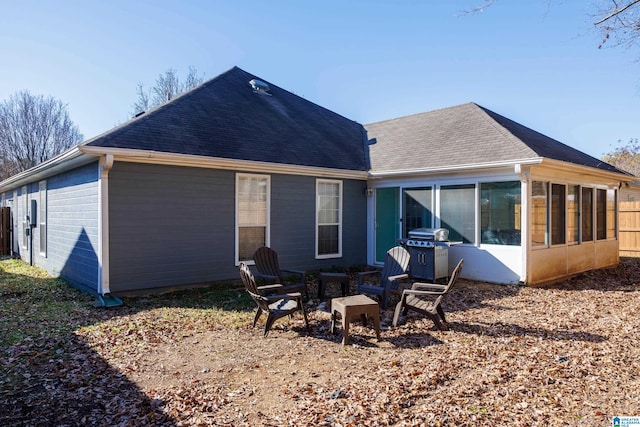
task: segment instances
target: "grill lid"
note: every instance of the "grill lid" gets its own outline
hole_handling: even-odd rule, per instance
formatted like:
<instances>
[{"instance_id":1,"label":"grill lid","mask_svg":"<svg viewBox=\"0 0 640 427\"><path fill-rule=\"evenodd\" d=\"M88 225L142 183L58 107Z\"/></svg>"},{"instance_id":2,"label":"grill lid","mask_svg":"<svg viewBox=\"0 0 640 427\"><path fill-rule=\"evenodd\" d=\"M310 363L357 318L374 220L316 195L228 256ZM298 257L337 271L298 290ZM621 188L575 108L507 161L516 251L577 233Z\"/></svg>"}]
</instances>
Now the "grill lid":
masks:
<instances>
[{"instance_id":1,"label":"grill lid","mask_svg":"<svg viewBox=\"0 0 640 427\"><path fill-rule=\"evenodd\" d=\"M435 241L447 241L448 239L449 230L442 228L420 228L409 231L408 238L413 239L421 239Z\"/></svg>"}]
</instances>

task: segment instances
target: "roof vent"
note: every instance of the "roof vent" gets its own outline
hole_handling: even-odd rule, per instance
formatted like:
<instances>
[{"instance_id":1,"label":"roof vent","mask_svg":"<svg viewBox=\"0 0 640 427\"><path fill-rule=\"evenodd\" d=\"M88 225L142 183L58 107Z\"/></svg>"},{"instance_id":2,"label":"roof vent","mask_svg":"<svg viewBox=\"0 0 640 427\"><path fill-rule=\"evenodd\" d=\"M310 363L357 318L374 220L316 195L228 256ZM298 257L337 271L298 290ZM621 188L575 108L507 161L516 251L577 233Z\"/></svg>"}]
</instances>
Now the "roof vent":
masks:
<instances>
[{"instance_id":1,"label":"roof vent","mask_svg":"<svg viewBox=\"0 0 640 427\"><path fill-rule=\"evenodd\" d=\"M253 79L249 82L255 92L262 93L269 95L269 89L270 91L269 85L265 82L257 79Z\"/></svg>"}]
</instances>

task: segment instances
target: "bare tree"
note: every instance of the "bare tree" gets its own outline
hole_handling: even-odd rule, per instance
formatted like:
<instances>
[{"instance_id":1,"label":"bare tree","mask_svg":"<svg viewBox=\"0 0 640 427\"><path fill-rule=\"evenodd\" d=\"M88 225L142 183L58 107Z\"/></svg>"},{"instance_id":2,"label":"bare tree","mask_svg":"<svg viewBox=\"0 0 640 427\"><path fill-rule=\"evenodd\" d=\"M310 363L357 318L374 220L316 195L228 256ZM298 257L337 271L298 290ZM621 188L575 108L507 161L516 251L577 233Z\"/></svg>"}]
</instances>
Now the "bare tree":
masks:
<instances>
[{"instance_id":1,"label":"bare tree","mask_svg":"<svg viewBox=\"0 0 640 427\"><path fill-rule=\"evenodd\" d=\"M621 46L630 47L636 44L640 41L640 0L628 0L624 1L616 0L612 0L605 2L606 6L600 8L598 15L600 17L593 23L603 31L603 39L599 47L600 48L611 39L614 46Z\"/></svg>"},{"instance_id":2,"label":"bare tree","mask_svg":"<svg viewBox=\"0 0 640 427\"><path fill-rule=\"evenodd\" d=\"M133 105L133 116L162 104L191 89L199 85L203 82L203 77L198 75L196 69L190 65L188 73L182 82L174 69L168 69L157 78L154 86L149 90L145 90L143 84L139 83L137 87L137 93L138 99Z\"/></svg>"},{"instance_id":3,"label":"bare tree","mask_svg":"<svg viewBox=\"0 0 640 427\"><path fill-rule=\"evenodd\" d=\"M618 147L610 152L603 155L602 160L636 176L640 178L640 143L638 139L630 139L626 144L621 141L618 141Z\"/></svg>"},{"instance_id":4,"label":"bare tree","mask_svg":"<svg viewBox=\"0 0 640 427\"><path fill-rule=\"evenodd\" d=\"M83 137L80 133L78 128L70 119L67 110L67 105L52 97L48 97L32 95L29 91L22 91L13 95L7 100L0 103L0 158L3 168L0 172L0 180L32 167L51 158L69 148L81 142Z\"/></svg>"},{"instance_id":5,"label":"bare tree","mask_svg":"<svg viewBox=\"0 0 640 427\"><path fill-rule=\"evenodd\" d=\"M597 8L594 17L594 25L603 32L603 37L602 41L598 47L601 48L607 43L617 46L631 47L640 41L640 0L602 0L592 5ZM462 14L476 14L484 11L495 3L495 0L484 0L483 3L469 9L464 10ZM553 1L547 0L549 7Z\"/></svg>"}]
</instances>

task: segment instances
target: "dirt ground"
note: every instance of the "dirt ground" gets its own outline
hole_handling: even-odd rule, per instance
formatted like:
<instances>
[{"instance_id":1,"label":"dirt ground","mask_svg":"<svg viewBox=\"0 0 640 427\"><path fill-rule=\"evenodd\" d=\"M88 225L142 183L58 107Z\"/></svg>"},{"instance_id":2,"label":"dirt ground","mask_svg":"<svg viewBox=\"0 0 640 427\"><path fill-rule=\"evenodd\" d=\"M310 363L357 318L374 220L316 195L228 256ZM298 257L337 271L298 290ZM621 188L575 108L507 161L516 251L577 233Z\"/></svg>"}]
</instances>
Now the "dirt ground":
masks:
<instances>
[{"instance_id":1,"label":"dirt ground","mask_svg":"<svg viewBox=\"0 0 640 427\"><path fill-rule=\"evenodd\" d=\"M267 338L262 337L262 327L251 328L250 323L237 329L185 330L170 339L124 358L85 336L91 345L131 380L180 425L497 425L562 425L609 426L614 415L640 416L640 285L640 264L630 259L615 270L588 273L547 289L483 284L463 280L445 304L450 328L439 332L428 319L410 313L398 328L391 328L392 307L384 313L381 340L377 341L372 327L353 323L350 345L342 347L339 335L330 334L330 313L314 300L307 306L312 330L307 334L301 317L279 320Z\"/></svg>"},{"instance_id":2,"label":"dirt ground","mask_svg":"<svg viewBox=\"0 0 640 427\"><path fill-rule=\"evenodd\" d=\"M311 326L307 333L300 315L278 320L267 338L263 337L263 323L252 329L253 312L237 313L237 327L222 326L213 313L176 306L112 314L102 323L77 329L59 350L75 354L71 365L50 360L41 367L48 372L30 372L30 376L44 375L52 380L43 381L19 402L50 406L47 417L24 411L25 425L217 425L240 426L322 425L333 426L387 425L468 426L611 426L613 416L640 416L640 261L626 258L618 268L583 274L548 288L491 285L463 280L445 303L449 330L437 331L430 320L410 313L397 328L391 327L393 306L383 314L381 341L377 341L371 325L352 324L350 345L341 346L341 334L331 334L328 305L312 299L306 306ZM24 357L19 348L11 350L14 358ZM82 371L82 379L70 380Z\"/></svg>"}]
</instances>

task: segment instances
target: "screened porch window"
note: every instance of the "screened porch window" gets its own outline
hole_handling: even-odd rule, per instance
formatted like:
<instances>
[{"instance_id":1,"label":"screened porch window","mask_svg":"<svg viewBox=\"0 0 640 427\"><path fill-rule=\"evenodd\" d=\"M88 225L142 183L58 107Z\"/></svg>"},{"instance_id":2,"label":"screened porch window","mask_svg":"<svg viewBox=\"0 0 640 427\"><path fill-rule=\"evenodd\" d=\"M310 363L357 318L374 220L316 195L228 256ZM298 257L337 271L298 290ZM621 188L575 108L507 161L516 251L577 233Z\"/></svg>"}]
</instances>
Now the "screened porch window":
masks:
<instances>
[{"instance_id":1,"label":"screened porch window","mask_svg":"<svg viewBox=\"0 0 640 427\"><path fill-rule=\"evenodd\" d=\"M531 231L532 245L535 246L544 246L548 244L547 221L548 189L548 185L546 182L534 181L532 184L532 227Z\"/></svg>"},{"instance_id":2,"label":"screened porch window","mask_svg":"<svg viewBox=\"0 0 640 427\"><path fill-rule=\"evenodd\" d=\"M520 181L511 181L509 182L481 183L480 188L481 210L481 243L486 244L513 245L521 245L521 185Z\"/></svg>"},{"instance_id":3,"label":"screened porch window","mask_svg":"<svg viewBox=\"0 0 640 427\"><path fill-rule=\"evenodd\" d=\"M582 193L581 191L582 199L581 204L582 208L581 213L581 225L582 229L581 234L581 239L583 242L588 241L593 241L593 228L594 224L593 217L593 188L582 188Z\"/></svg>"},{"instance_id":4,"label":"screened porch window","mask_svg":"<svg viewBox=\"0 0 640 427\"><path fill-rule=\"evenodd\" d=\"M609 239L616 238L617 219L616 210L617 203L616 202L616 190L608 189L606 195L607 199L606 206L606 238Z\"/></svg>"},{"instance_id":5,"label":"screened porch window","mask_svg":"<svg viewBox=\"0 0 640 427\"><path fill-rule=\"evenodd\" d=\"M607 223L606 219L607 211L607 190L603 189L596 189L596 236L597 240L602 240L607 238Z\"/></svg>"},{"instance_id":6,"label":"screened porch window","mask_svg":"<svg viewBox=\"0 0 640 427\"><path fill-rule=\"evenodd\" d=\"M252 256L256 249L262 246L268 246L269 240L270 184L269 176L261 175L240 174L236 175L236 207L237 229L237 261L252 261Z\"/></svg>"},{"instance_id":7,"label":"screened porch window","mask_svg":"<svg viewBox=\"0 0 640 427\"><path fill-rule=\"evenodd\" d=\"M316 183L316 255L319 258L328 258L341 256L342 246L342 181L318 179Z\"/></svg>"},{"instance_id":8,"label":"screened porch window","mask_svg":"<svg viewBox=\"0 0 640 427\"><path fill-rule=\"evenodd\" d=\"M475 243L475 184L465 185L442 186L440 190L440 206L441 226L449 230L449 240L454 241L461 241L464 243Z\"/></svg>"},{"instance_id":9,"label":"screened porch window","mask_svg":"<svg viewBox=\"0 0 640 427\"><path fill-rule=\"evenodd\" d=\"M566 217L566 201L565 199L566 189L565 185L557 184L551 184L551 241L553 245L565 243Z\"/></svg>"},{"instance_id":10,"label":"screened porch window","mask_svg":"<svg viewBox=\"0 0 640 427\"><path fill-rule=\"evenodd\" d=\"M569 185L567 191L567 243L578 243L580 235L579 236L580 193L580 187L576 185Z\"/></svg>"}]
</instances>

